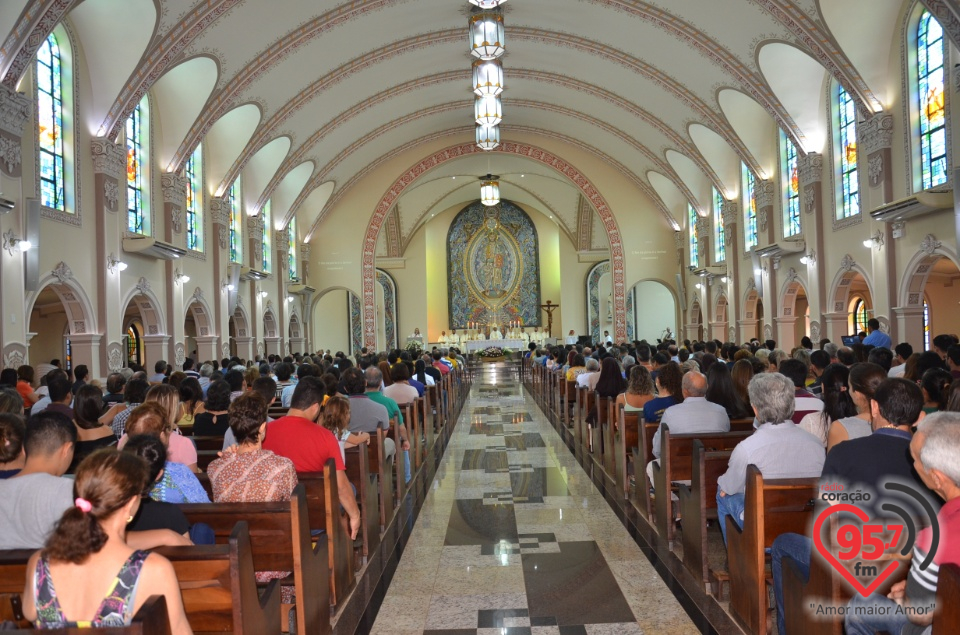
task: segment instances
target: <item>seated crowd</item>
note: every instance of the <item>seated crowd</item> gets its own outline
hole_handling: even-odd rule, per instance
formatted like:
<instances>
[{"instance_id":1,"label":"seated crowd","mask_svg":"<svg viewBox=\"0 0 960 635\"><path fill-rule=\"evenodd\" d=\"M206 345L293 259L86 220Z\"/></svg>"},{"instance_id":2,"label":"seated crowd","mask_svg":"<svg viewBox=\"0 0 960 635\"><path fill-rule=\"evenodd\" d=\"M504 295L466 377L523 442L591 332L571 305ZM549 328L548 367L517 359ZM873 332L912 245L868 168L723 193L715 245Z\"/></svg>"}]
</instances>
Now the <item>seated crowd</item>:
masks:
<instances>
[{"instance_id":1,"label":"seated crowd","mask_svg":"<svg viewBox=\"0 0 960 635\"><path fill-rule=\"evenodd\" d=\"M625 413L636 412L644 423L658 425L650 448L653 460L646 466L648 488L653 482L653 465L659 461L662 425L668 424L671 434L716 434L730 431L732 420L752 420L754 431L735 444L726 470L717 481L717 516L725 544L729 523L743 527L745 510L744 497L748 466L755 466L765 479L819 479L820 484L878 492L885 482L897 481L926 494L939 510L940 541L932 546L930 528L919 531L909 576L886 595L856 596L851 605L882 608L846 612L846 633L920 634L930 627L932 613L884 610L884 605L929 606L936 591L938 566L960 563L960 394L960 343L955 335L934 336L931 350L916 353L909 343L892 344L873 318L857 344L842 347L824 339L816 349L808 337L789 353L776 347L776 342L752 340L742 345L714 341L607 344L589 347L572 344L545 349L531 344L525 363L540 366L623 406ZM771 548L776 621L780 635L785 635L782 561L789 558L809 577L813 540L806 535L780 534ZM917 565L934 548L933 566L924 569ZM595 424L595 416L586 416L587 425ZM818 510L830 504L821 499Z\"/></svg>"},{"instance_id":2,"label":"seated crowd","mask_svg":"<svg viewBox=\"0 0 960 635\"><path fill-rule=\"evenodd\" d=\"M30 560L23 598L23 614L39 628L125 626L150 595L165 595L172 634L190 633L173 568L166 558L148 551L157 547L215 543L214 531L203 523L190 524L178 504L211 502L222 503L288 501L301 473L323 471L328 458L334 461L340 503L347 516L350 539L356 539L361 523L355 488L346 476L345 448L369 442L379 429L390 430L392 417L400 418L399 440L384 439L385 460L392 461L399 450L407 457L411 445L400 407L416 400L464 361L456 349L437 350L414 359L407 351L368 355L365 349L353 359L343 354L279 357L247 362L234 358L199 364L187 358L181 372L158 360L151 375L138 366L110 374L103 388L83 366L65 370L57 359L47 365L41 377L30 365L0 372L0 550L39 549ZM222 450L203 472L199 467L196 439L223 438ZM289 574L262 570L256 574L260 584ZM274 420L268 416L271 406L285 413ZM410 479L410 460L406 458L406 479ZM103 589L112 589L106 599L98 593ZM283 587L286 603L292 589Z\"/></svg>"}]
</instances>

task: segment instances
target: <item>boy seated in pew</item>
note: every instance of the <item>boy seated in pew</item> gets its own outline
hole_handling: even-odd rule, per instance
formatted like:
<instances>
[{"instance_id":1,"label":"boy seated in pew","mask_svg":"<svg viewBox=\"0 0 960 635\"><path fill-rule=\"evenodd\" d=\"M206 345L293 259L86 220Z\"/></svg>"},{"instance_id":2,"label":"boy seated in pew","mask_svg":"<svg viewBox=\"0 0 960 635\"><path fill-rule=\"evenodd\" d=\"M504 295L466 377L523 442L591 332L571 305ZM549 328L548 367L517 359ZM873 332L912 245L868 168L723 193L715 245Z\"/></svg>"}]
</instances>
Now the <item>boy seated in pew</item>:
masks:
<instances>
[{"instance_id":1,"label":"boy seated in pew","mask_svg":"<svg viewBox=\"0 0 960 635\"><path fill-rule=\"evenodd\" d=\"M24 549L41 548L64 512L73 507L75 480L62 477L72 460L73 448L77 435L75 424L65 415L52 411L44 411L28 419L23 445L26 455L25 467L12 478L0 480L0 549ZM147 549L165 545L172 546L191 544L189 539L169 530L129 532L127 542L136 548Z\"/></svg>"},{"instance_id":2,"label":"boy seated in pew","mask_svg":"<svg viewBox=\"0 0 960 635\"><path fill-rule=\"evenodd\" d=\"M726 545L726 518L730 517L738 526L743 527L745 500L746 468L753 463L766 479L805 478L820 476L824 464L825 452L818 439L792 422L795 406L795 389L793 381L779 373L765 373L753 376L748 387L750 402L760 425L752 435L738 444L731 455L727 472L718 479L718 521Z\"/></svg>"},{"instance_id":3,"label":"boy seated in pew","mask_svg":"<svg viewBox=\"0 0 960 635\"><path fill-rule=\"evenodd\" d=\"M919 612L911 609L934 606L935 602L939 569L944 564L960 564L960 412L937 412L921 421L910 448L916 470L923 482L946 502L937 515L940 532L939 544L932 545L932 529L927 527L919 531L913 551L911 565L907 579L895 584L887 596L875 594L865 598L857 593L850 602L845 622L846 635L873 635L875 631L885 631L895 635L920 635L934 620L934 611ZM920 567L934 547L936 551L932 562L924 571ZM874 609L874 615L858 615L857 610ZM906 610L898 612L898 606ZM882 609L885 615L877 615Z\"/></svg>"},{"instance_id":4,"label":"boy seated in pew","mask_svg":"<svg viewBox=\"0 0 960 635\"><path fill-rule=\"evenodd\" d=\"M914 471L915 459L911 460L910 453L914 449L918 456L924 440L920 435L911 439L910 427L923 418L923 393L915 383L902 379L888 379L879 384L870 403L873 433L867 436L839 443L828 453L821 476L821 484L833 487L839 482L850 492L858 488L873 493L880 492L884 482L894 479L922 491L926 489ZM802 574L809 576L813 543L812 538L788 532L776 538L771 549L771 564L778 622L781 634L785 631L782 561L785 557L794 560ZM883 511L874 508L880 497L873 495L872 502L857 503L873 518L879 518Z\"/></svg>"},{"instance_id":5,"label":"boy seated in pew","mask_svg":"<svg viewBox=\"0 0 960 635\"><path fill-rule=\"evenodd\" d=\"M27 565L27 577L22 598L24 616L41 629L76 627L120 627L129 625L137 611L150 596L161 595L165 598L172 635L192 635L185 613L176 575L170 562L161 556L135 549L126 542L127 525L137 513L142 494L148 484L147 465L138 456L112 449L102 449L87 457L78 468L75 481L75 500L59 519L43 550L33 554ZM106 597L102 597L103 589L111 589Z\"/></svg>"}]
</instances>

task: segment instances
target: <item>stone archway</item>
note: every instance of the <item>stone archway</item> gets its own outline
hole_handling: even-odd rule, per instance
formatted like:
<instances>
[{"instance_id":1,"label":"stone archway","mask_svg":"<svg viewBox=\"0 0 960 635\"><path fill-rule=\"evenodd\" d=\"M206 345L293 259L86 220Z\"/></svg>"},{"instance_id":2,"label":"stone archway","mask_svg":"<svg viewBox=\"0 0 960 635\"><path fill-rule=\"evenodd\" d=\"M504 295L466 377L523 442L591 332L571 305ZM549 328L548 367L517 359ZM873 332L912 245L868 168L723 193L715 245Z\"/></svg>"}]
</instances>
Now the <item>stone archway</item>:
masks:
<instances>
[{"instance_id":1,"label":"stone archway","mask_svg":"<svg viewBox=\"0 0 960 635\"><path fill-rule=\"evenodd\" d=\"M406 189L427 172L449 161L473 154L483 152L474 143L464 143L438 151L418 162L404 173L389 187L376 206L365 235L362 247L362 329L363 343L368 347L375 347L377 330L375 294L376 277L375 268L377 242L381 230L391 209ZM624 252L622 238L613 212L602 195L580 170L553 154L535 146L505 141L495 152L519 155L547 166L569 179L591 203L605 226L610 246L613 295L613 319L616 341L623 341L627 338L626 319L626 293L624 271Z\"/></svg>"},{"instance_id":2,"label":"stone archway","mask_svg":"<svg viewBox=\"0 0 960 635\"><path fill-rule=\"evenodd\" d=\"M778 347L788 351L797 346L802 338L810 335L809 312L809 304L806 286L795 269L790 267L780 291L778 305L780 313L775 320L777 326L776 337Z\"/></svg>"},{"instance_id":3,"label":"stone archway","mask_svg":"<svg viewBox=\"0 0 960 635\"><path fill-rule=\"evenodd\" d=\"M764 308L762 299L755 285L754 279L751 277L748 281L747 288L742 305L743 309L742 317L738 324L741 341L747 341L754 338L760 339L763 334L762 328Z\"/></svg>"},{"instance_id":4,"label":"stone archway","mask_svg":"<svg viewBox=\"0 0 960 635\"><path fill-rule=\"evenodd\" d=\"M835 276L828 295L828 312L823 316L827 332L827 337L836 342L840 341L842 336L850 333L851 328L850 321L853 308L851 304L851 296L857 292L872 307L875 296L869 276L863 268L848 254L842 258L840 267ZM883 315L881 322L887 322L887 318Z\"/></svg>"},{"instance_id":5,"label":"stone archway","mask_svg":"<svg viewBox=\"0 0 960 635\"><path fill-rule=\"evenodd\" d=\"M246 359L252 358L254 349L248 318L246 311L242 304L238 303L228 321L229 333L229 342L225 342L223 345L225 357L228 353Z\"/></svg>"},{"instance_id":6,"label":"stone archway","mask_svg":"<svg viewBox=\"0 0 960 635\"><path fill-rule=\"evenodd\" d=\"M927 235L922 241L919 249L906 266L898 291L898 306L892 309L898 334L900 341L910 342L918 351L921 343L926 343L928 333L927 328L945 332L937 323L942 323L943 316L955 321L955 306L946 309L947 300L939 298L940 293L930 294L928 286L932 279L960 269L960 258L950 248L945 246L932 235ZM928 324L929 319L935 324Z\"/></svg>"}]
</instances>

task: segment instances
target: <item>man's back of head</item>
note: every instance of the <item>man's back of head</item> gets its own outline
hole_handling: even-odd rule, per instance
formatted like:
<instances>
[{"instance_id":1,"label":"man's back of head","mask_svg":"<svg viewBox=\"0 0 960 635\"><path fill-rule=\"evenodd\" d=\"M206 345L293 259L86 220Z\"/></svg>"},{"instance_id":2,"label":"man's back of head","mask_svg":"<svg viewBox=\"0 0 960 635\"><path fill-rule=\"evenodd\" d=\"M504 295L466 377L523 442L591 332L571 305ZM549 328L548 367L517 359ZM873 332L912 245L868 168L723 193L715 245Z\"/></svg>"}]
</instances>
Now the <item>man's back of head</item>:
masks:
<instances>
[{"instance_id":1,"label":"man's back of head","mask_svg":"<svg viewBox=\"0 0 960 635\"><path fill-rule=\"evenodd\" d=\"M893 352L889 349L885 347L874 347L868 352L867 361L881 366L885 371L889 371L892 365L893 357Z\"/></svg>"},{"instance_id":2,"label":"man's back of head","mask_svg":"<svg viewBox=\"0 0 960 635\"><path fill-rule=\"evenodd\" d=\"M836 356L839 362L849 367L856 363L856 355L852 348L845 346L838 349L836 353Z\"/></svg>"},{"instance_id":3,"label":"man's back of head","mask_svg":"<svg viewBox=\"0 0 960 635\"><path fill-rule=\"evenodd\" d=\"M706 395L708 386L706 376L697 371L689 371L683 375L682 384L682 390L684 398L693 397L703 397Z\"/></svg>"},{"instance_id":4,"label":"man's back of head","mask_svg":"<svg viewBox=\"0 0 960 635\"><path fill-rule=\"evenodd\" d=\"M69 382L65 377L58 376L48 381L49 395L52 403L69 403L71 395L71 386Z\"/></svg>"},{"instance_id":5,"label":"man's back of head","mask_svg":"<svg viewBox=\"0 0 960 635\"><path fill-rule=\"evenodd\" d=\"M807 367L802 361L792 358L788 358L779 363L778 372L789 378L793 383L795 388L804 388L805 382L807 375Z\"/></svg>"},{"instance_id":6,"label":"man's back of head","mask_svg":"<svg viewBox=\"0 0 960 635\"><path fill-rule=\"evenodd\" d=\"M304 378L298 382L291 399L290 409L305 411L316 405L322 404L325 393L325 385L318 377L312 376Z\"/></svg>"},{"instance_id":7,"label":"man's back of head","mask_svg":"<svg viewBox=\"0 0 960 635\"><path fill-rule=\"evenodd\" d=\"M823 371L831 362L829 354L822 350L814 350L810 355L811 365L821 371Z\"/></svg>"},{"instance_id":8,"label":"man's back of head","mask_svg":"<svg viewBox=\"0 0 960 635\"><path fill-rule=\"evenodd\" d=\"M902 378L891 378L880 383L877 387L872 402L874 413L873 427L875 431L888 425L899 426L912 426L920 417L924 403L924 399L922 391L916 383Z\"/></svg>"},{"instance_id":9,"label":"man's back of head","mask_svg":"<svg viewBox=\"0 0 960 635\"><path fill-rule=\"evenodd\" d=\"M365 389L368 391L379 391L383 382L383 377L382 372L377 366L371 366L364 371Z\"/></svg>"},{"instance_id":10,"label":"man's back of head","mask_svg":"<svg viewBox=\"0 0 960 635\"><path fill-rule=\"evenodd\" d=\"M365 372L355 367L351 367L343 371L341 378L341 385L348 395L360 395L364 393L366 389Z\"/></svg>"},{"instance_id":11,"label":"man's back of head","mask_svg":"<svg viewBox=\"0 0 960 635\"><path fill-rule=\"evenodd\" d=\"M73 456L73 446L77 439L77 432L76 427L69 417L61 413L52 411L44 411L29 418L26 424L26 430L23 443L28 465L43 463L57 476L61 476L68 468Z\"/></svg>"}]
</instances>

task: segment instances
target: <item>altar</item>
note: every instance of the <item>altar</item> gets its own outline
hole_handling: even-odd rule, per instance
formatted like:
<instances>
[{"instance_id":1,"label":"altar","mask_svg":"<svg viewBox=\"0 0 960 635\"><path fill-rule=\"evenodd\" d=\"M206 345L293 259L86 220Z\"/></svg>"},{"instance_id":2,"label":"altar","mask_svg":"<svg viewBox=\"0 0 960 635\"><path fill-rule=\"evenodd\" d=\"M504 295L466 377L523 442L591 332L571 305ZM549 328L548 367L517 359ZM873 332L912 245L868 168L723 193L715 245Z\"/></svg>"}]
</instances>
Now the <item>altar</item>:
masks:
<instances>
[{"instance_id":1,"label":"altar","mask_svg":"<svg viewBox=\"0 0 960 635\"><path fill-rule=\"evenodd\" d=\"M463 347L468 354L472 352L480 351L490 347L498 347L502 349L509 349L515 352L518 351L526 350L527 345L525 341L520 339L498 339L496 340L471 340L463 343Z\"/></svg>"}]
</instances>

